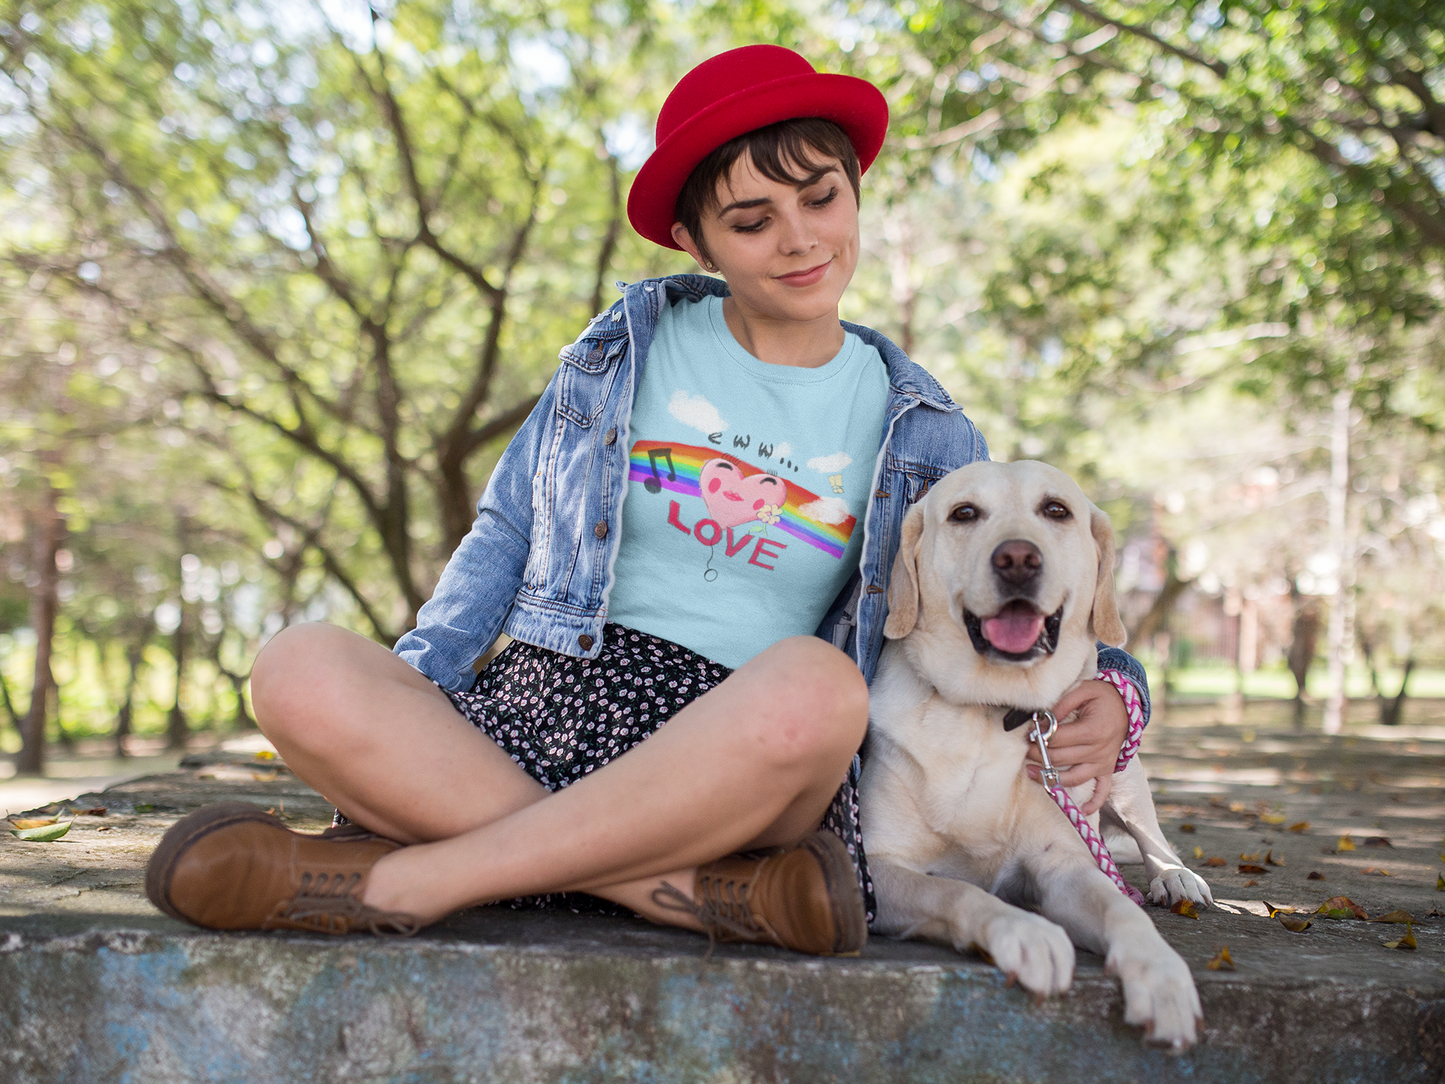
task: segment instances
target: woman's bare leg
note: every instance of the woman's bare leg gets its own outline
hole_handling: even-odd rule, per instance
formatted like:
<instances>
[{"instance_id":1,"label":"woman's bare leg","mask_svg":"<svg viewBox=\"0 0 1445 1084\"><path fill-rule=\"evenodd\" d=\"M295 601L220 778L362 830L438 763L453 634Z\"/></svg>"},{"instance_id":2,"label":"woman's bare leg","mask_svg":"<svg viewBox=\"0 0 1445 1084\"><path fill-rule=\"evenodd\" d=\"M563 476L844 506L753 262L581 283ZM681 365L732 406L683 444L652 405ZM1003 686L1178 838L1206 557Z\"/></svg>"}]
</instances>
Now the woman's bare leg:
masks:
<instances>
[{"instance_id":1,"label":"woman's bare leg","mask_svg":"<svg viewBox=\"0 0 1445 1084\"><path fill-rule=\"evenodd\" d=\"M694 866L740 849L796 841L815 829L844 775L866 727L866 687L850 659L813 637L800 637L775 645L683 710L640 746L552 796L463 718L433 685L384 649L350 633L323 626L303 626L277 637L258 660L252 687L259 721L293 769L360 824L408 842L439 841L397 852L378 863L367 882L366 903L431 919L471 903L535 892L585 890L625 904L657 920L694 925L688 917L655 907L650 893L664 880L689 893Z\"/></svg>"}]
</instances>

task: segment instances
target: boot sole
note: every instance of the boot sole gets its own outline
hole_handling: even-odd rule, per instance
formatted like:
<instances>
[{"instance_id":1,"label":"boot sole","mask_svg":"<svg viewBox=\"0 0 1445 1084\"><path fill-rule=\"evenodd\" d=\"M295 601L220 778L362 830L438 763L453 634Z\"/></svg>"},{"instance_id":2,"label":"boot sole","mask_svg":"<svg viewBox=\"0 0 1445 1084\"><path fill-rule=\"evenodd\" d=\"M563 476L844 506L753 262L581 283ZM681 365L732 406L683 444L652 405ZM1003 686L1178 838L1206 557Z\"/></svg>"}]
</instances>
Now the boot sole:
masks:
<instances>
[{"instance_id":1,"label":"boot sole","mask_svg":"<svg viewBox=\"0 0 1445 1084\"><path fill-rule=\"evenodd\" d=\"M180 819L167 830L148 862L145 881L145 893L152 904L171 917L194 924L194 920L173 906L169 898L169 887L175 866L193 844L215 831L250 821L264 822L283 831L289 831L280 821L257 806L241 802L221 802L198 809Z\"/></svg>"},{"instance_id":2,"label":"boot sole","mask_svg":"<svg viewBox=\"0 0 1445 1084\"><path fill-rule=\"evenodd\" d=\"M843 841L831 831L819 830L803 843L816 858L823 873L830 897L835 901L839 927L838 936L834 950L826 955L839 956L858 956L867 941L867 920L857 873Z\"/></svg>"}]
</instances>

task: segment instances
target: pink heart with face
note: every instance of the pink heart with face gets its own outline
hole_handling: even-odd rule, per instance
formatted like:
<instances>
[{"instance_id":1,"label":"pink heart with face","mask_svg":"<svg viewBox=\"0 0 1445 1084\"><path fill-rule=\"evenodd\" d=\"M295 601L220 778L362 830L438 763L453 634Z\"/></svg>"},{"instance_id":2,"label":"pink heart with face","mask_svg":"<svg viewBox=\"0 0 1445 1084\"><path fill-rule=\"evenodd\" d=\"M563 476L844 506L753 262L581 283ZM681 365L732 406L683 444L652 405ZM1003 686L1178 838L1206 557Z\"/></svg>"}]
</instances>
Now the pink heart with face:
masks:
<instances>
[{"instance_id":1,"label":"pink heart with face","mask_svg":"<svg viewBox=\"0 0 1445 1084\"><path fill-rule=\"evenodd\" d=\"M782 508L787 498L786 484L778 477L768 474L758 474L745 478L737 466L725 459L715 458L703 463L699 477L701 493L710 517L724 529L756 520L759 511L766 505Z\"/></svg>"}]
</instances>

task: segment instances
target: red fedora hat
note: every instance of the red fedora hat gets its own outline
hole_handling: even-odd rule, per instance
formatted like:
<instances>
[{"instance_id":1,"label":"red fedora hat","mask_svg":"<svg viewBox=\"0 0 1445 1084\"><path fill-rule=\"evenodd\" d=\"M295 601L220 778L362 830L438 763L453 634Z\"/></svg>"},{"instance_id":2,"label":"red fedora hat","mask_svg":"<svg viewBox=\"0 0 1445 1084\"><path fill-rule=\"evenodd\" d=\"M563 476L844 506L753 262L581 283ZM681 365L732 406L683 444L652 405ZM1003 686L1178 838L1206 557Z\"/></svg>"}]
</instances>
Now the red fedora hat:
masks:
<instances>
[{"instance_id":1,"label":"red fedora hat","mask_svg":"<svg viewBox=\"0 0 1445 1084\"><path fill-rule=\"evenodd\" d=\"M789 49L772 45L753 45L730 50L701 63L682 78L663 104L656 126L656 148L635 177L628 199L628 217L638 233L661 246L678 249L671 236L677 197L692 170L717 147L752 130L789 119L815 117L835 122L847 132L865 172L883 145L889 112L882 93L868 81L850 76L817 73L806 59Z\"/></svg>"}]
</instances>

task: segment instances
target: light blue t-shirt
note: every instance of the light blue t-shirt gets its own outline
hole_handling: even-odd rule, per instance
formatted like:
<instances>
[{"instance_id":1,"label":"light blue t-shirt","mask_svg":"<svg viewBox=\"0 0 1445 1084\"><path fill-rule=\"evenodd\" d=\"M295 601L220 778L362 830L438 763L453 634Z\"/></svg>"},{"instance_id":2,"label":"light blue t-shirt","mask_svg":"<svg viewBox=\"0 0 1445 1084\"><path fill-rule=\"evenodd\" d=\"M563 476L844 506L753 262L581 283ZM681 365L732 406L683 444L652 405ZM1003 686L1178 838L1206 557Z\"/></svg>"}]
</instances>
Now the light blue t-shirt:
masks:
<instances>
[{"instance_id":1,"label":"light blue t-shirt","mask_svg":"<svg viewBox=\"0 0 1445 1084\"><path fill-rule=\"evenodd\" d=\"M721 297L673 303L661 315L632 411L629 479L621 517L622 530L606 619L670 640L733 669L782 638L814 633L827 609L858 565L862 545L863 521L882 435L888 395L888 371L878 351L849 332L838 355L816 369L768 364L745 352L726 326Z\"/></svg>"}]
</instances>

